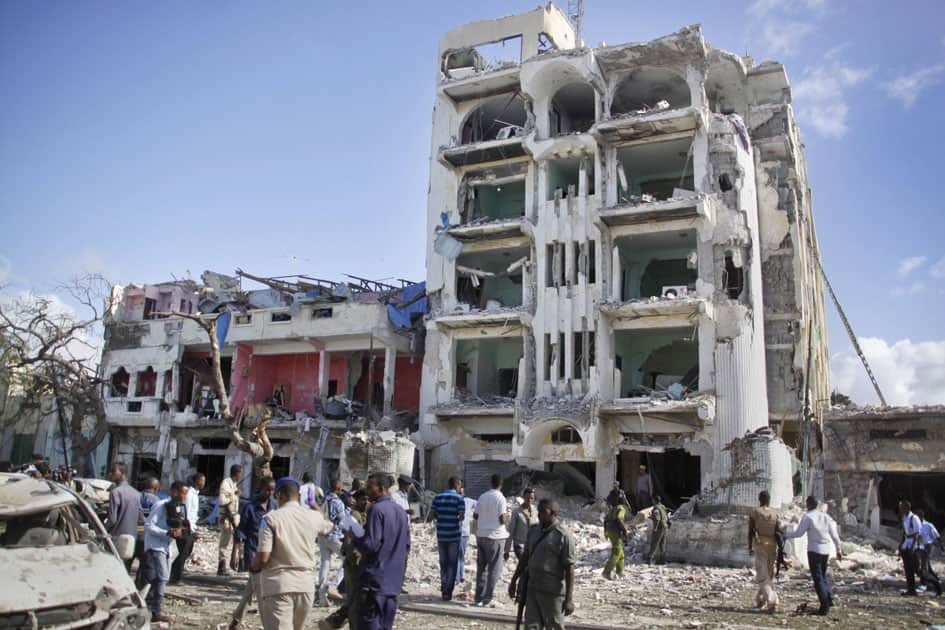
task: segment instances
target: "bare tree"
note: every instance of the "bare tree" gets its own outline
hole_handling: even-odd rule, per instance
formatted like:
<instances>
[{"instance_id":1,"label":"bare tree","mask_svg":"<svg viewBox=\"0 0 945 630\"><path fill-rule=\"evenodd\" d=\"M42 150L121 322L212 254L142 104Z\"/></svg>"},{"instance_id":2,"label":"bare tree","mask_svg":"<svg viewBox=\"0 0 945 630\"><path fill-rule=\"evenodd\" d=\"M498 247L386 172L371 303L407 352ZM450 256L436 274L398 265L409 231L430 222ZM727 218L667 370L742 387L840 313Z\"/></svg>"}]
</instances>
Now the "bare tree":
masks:
<instances>
[{"instance_id":1,"label":"bare tree","mask_svg":"<svg viewBox=\"0 0 945 630\"><path fill-rule=\"evenodd\" d=\"M212 385L220 404L220 414L228 426L232 443L240 450L250 455L253 459L254 471L258 478L272 477L270 464L273 457L273 449L267 433L267 427L272 419L272 409L265 406L252 433L252 440L245 439L241 432L241 425L248 415L246 408L241 409L239 414L234 415L231 409L221 366L221 350L217 332L218 314L206 315L186 313L178 311L154 313L154 316L176 317L193 321L206 332L210 343Z\"/></svg>"},{"instance_id":2,"label":"bare tree","mask_svg":"<svg viewBox=\"0 0 945 630\"><path fill-rule=\"evenodd\" d=\"M63 450L68 464L76 468L80 474L90 475L95 472L87 469L87 457L104 439L108 432L103 394L103 383L98 372L98 350L91 340L98 337L98 326L109 307L110 285L102 276L91 274L74 279L70 284L59 287L59 292L69 295L79 308L75 313L63 307L55 297L27 294L0 300L0 389L4 390L3 407L0 411L0 422L7 424L15 421L24 410L39 409L41 413L54 413L63 439ZM71 439L68 452L65 447L65 435Z\"/></svg>"}]
</instances>

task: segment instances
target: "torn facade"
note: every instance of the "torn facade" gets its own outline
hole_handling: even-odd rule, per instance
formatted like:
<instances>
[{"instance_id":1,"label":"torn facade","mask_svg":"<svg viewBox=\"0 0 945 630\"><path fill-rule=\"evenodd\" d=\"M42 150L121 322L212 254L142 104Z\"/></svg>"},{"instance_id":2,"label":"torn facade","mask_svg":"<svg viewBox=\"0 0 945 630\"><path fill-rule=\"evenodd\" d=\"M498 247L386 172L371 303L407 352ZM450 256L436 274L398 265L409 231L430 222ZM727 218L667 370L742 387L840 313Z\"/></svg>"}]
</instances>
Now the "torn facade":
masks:
<instances>
[{"instance_id":1,"label":"torn facade","mask_svg":"<svg viewBox=\"0 0 945 630\"><path fill-rule=\"evenodd\" d=\"M777 437L763 447L776 452L761 465L773 468L735 494L712 491L738 478L728 444L800 410L804 384L797 371L806 355L806 321L823 322L821 286L811 267L816 248L802 155L783 66L752 62L707 45L698 26L649 42L591 49L575 47L574 34L563 12L552 4L524 14L462 26L442 38L438 59L428 214L427 287L430 299L417 444L425 449L426 478L437 488L453 473L469 478L526 467L546 470L565 464L584 475L601 496L617 478L632 491L644 464L670 505L701 492L741 505L768 487L776 504L791 500L792 456ZM827 396L826 339L821 329L815 338L814 400ZM765 338L769 321L788 332Z\"/></svg>"},{"instance_id":2,"label":"torn facade","mask_svg":"<svg viewBox=\"0 0 945 630\"><path fill-rule=\"evenodd\" d=\"M923 509L927 517L941 530L945 525L945 406L927 407L898 407L882 409L834 409L828 412L824 421L823 478L824 496L838 507L842 513L851 512L855 521L878 534L885 534L897 540L901 530L897 513L899 499L908 499L914 507Z\"/></svg>"},{"instance_id":3,"label":"torn facade","mask_svg":"<svg viewBox=\"0 0 945 630\"><path fill-rule=\"evenodd\" d=\"M233 463L252 468L248 456L231 445L212 383L209 338L196 322L169 313L201 313L208 317L227 316L229 326L218 323L223 377L234 414L244 409L248 426L270 409L274 410L268 433L276 454L271 464L274 475L311 473L323 485L338 474L344 433L365 426L407 434L416 428L423 343L422 316L426 309L422 283L393 286L359 279L338 283L310 278L260 278L238 271L238 278L206 272L202 284L182 282L115 288L116 307L107 317L101 370L109 385L106 389L107 417L112 426L111 461L127 463L136 482L149 475L168 480L183 479L196 472L204 472L212 489ZM248 279L265 287L248 291L241 286Z\"/></svg>"}]
</instances>

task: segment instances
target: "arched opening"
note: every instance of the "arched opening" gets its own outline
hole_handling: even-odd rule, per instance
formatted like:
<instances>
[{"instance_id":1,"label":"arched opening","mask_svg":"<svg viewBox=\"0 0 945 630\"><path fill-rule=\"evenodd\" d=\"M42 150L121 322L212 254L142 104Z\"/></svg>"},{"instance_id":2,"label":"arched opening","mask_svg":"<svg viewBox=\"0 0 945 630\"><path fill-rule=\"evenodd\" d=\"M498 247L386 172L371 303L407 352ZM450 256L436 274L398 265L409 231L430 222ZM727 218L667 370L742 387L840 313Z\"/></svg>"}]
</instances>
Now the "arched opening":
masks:
<instances>
[{"instance_id":1,"label":"arched opening","mask_svg":"<svg viewBox=\"0 0 945 630\"><path fill-rule=\"evenodd\" d=\"M594 125L596 118L596 111L595 107L596 93L592 86L582 81L568 83L560 88L551 100L549 107L549 132L552 137L573 133L585 133Z\"/></svg>"},{"instance_id":2,"label":"arched opening","mask_svg":"<svg viewBox=\"0 0 945 630\"><path fill-rule=\"evenodd\" d=\"M461 144L468 144L498 139L505 139L523 135L526 118L525 104L521 95L517 92L513 94L505 94L484 99L478 107L471 112L463 124L461 134Z\"/></svg>"},{"instance_id":3,"label":"arched opening","mask_svg":"<svg viewBox=\"0 0 945 630\"><path fill-rule=\"evenodd\" d=\"M142 397L155 396L156 392L157 374L150 365L146 369L137 373L135 396Z\"/></svg>"},{"instance_id":4,"label":"arched opening","mask_svg":"<svg viewBox=\"0 0 945 630\"><path fill-rule=\"evenodd\" d=\"M579 432L572 425L565 425L551 432L551 444L582 444L583 442Z\"/></svg>"},{"instance_id":5,"label":"arched opening","mask_svg":"<svg viewBox=\"0 0 945 630\"><path fill-rule=\"evenodd\" d=\"M124 397L128 395L130 375L124 367L119 367L112 375L110 381L110 397Z\"/></svg>"},{"instance_id":6,"label":"arched opening","mask_svg":"<svg viewBox=\"0 0 945 630\"><path fill-rule=\"evenodd\" d=\"M611 116L617 116L630 113L640 113L652 110L681 108L691 106L691 93L688 85L682 77L671 71L661 68L640 68L625 76L618 85L614 95L611 107Z\"/></svg>"}]
</instances>

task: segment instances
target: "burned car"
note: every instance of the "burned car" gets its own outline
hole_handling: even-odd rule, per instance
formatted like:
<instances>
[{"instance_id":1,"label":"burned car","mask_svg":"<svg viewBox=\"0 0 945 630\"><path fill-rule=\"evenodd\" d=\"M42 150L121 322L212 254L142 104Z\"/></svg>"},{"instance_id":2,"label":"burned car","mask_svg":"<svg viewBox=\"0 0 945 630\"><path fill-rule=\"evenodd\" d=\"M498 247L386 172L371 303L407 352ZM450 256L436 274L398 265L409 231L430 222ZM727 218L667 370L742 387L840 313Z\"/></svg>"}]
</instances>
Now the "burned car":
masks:
<instances>
[{"instance_id":1,"label":"burned car","mask_svg":"<svg viewBox=\"0 0 945 630\"><path fill-rule=\"evenodd\" d=\"M99 628L107 630L149 628L150 616L144 601L127 572L123 559L133 556L134 536L119 536L113 541L87 502L72 491L56 483L19 474L0 474L0 564L3 568L3 587L0 591L0 628L56 629Z\"/></svg>"}]
</instances>

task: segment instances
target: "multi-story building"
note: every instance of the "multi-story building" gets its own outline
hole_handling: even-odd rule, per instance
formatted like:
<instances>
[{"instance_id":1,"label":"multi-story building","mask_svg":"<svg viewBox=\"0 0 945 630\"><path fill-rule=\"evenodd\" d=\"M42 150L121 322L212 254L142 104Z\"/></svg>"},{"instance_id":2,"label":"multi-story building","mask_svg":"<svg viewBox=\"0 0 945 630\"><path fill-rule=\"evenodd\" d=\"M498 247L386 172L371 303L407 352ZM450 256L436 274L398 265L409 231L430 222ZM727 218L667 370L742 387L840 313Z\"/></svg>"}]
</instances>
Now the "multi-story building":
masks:
<instances>
[{"instance_id":1,"label":"multi-story building","mask_svg":"<svg viewBox=\"0 0 945 630\"><path fill-rule=\"evenodd\" d=\"M578 42L565 14L552 4L524 14L464 25L442 37L437 58L428 208L427 292L430 299L417 440L425 452L425 476L436 486L455 473L477 488L488 474L524 467L554 471L603 495L617 478L631 488L644 464L670 502L725 485L724 503L754 502L758 484L770 487L776 504L791 498L792 451L777 438L755 439L748 470L733 469L732 440L769 426L790 432L803 407L809 330L813 332L810 386L814 403L826 400L829 392L822 294L804 162L784 68L775 62L760 64L706 44L698 25L650 42L589 48Z\"/></svg>"},{"instance_id":2,"label":"multi-story building","mask_svg":"<svg viewBox=\"0 0 945 630\"><path fill-rule=\"evenodd\" d=\"M201 314L211 319L228 313L229 325L217 325L222 354L221 367L231 407L245 415L247 424L264 406L274 414L268 432L276 454L271 465L275 475L311 473L323 485L338 474L343 434L363 424L347 417L346 400L364 403L364 417L373 418L372 426L409 432L415 425L418 407L423 333L412 325L425 309L421 284L397 287L366 281L336 283L305 277L275 279L256 278L269 286L245 291L240 279L207 272L201 282L181 281L116 288L106 322L101 371L110 384L106 392L107 419L112 427L110 461L128 463L134 481L153 475L167 482L205 472L212 489L233 463L251 470L250 456L234 447L214 396L209 336L195 321L168 313Z\"/></svg>"}]
</instances>

